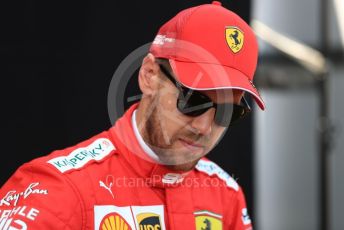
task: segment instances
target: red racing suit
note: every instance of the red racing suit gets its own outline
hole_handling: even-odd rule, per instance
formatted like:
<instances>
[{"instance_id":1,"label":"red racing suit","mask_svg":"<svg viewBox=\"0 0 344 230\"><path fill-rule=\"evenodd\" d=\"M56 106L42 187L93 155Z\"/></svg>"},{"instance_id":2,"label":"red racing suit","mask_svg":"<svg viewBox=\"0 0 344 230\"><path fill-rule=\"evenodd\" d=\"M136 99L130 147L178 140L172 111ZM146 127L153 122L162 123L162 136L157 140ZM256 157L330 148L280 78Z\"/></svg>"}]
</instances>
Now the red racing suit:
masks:
<instances>
[{"instance_id":1,"label":"red racing suit","mask_svg":"<svg viewBox=\"0 0 344 230\"><path fill-rule=\"evenodd\" d=\"M74 146L61 150L57 150L46 156L34 160L21 166L14 174L2 187L0 191L0 230L29 229L99 229L108 230L112 229L127 230L216 230L221 229L244 230L253 229L247 211L244 197L241 187L224 170L206 158L202 158L194 169L188 172L169 171L165 166L150 161L135 137L131 121L132 112L138 107L136 103L127 110L123 117L118 120L112 128Z\"/></svg>"}]
</instances>

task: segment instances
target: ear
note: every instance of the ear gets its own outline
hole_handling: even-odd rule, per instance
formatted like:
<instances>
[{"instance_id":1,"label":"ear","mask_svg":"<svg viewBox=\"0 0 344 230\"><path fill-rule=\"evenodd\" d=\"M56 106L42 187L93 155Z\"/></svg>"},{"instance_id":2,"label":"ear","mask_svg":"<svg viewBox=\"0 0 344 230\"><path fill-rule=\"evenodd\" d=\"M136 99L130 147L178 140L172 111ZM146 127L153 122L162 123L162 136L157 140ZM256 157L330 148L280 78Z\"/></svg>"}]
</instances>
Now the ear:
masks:
<instances>
[{"instance_id":1,"label":"ear","mask_svg":"<svg viewBox=\"0 0 344 230\"><path fill-rule=\"evenodd\" d=\"M146 57L144 57L139 73L139 80L138 78L139 84L140 90L141 90L144 96L153 96L157 91L159 87L159 78L158 76L159 72L159 68L158 64L156 64L154 55L150 53L148 53Z\"/></svg>"}]
</instances>

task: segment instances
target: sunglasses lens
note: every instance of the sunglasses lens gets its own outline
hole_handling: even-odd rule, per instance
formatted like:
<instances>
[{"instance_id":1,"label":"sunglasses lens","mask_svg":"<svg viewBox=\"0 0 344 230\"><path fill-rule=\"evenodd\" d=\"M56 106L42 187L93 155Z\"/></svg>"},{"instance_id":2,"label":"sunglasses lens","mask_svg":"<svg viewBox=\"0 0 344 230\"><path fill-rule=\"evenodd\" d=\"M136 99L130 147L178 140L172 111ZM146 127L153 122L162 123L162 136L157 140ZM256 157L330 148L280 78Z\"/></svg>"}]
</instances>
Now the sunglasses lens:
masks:
<instances>
[{"instance_id":1,"label":"sunglasses lens","mask_svg":"<svg viewBox=\"0 0 344 230\"><path fill-rule=\"evenodd\" d=\"M223 104L219 104L216 109L215 122L219 125L225 127L229 127L227 126L231 125L245 116L249 111L246 107L239 105Z\"/></svg>"},{"instance_id":2,"label":"sunglasses lens","mask_svg":"<svg viewBox=\"0 0 344 230\"><path fill-rule=\"evenodd\" d=\"M186 115L195 117L200 115L206 112L209 108L213 106L213 104L211 100L207 97L195 91L191 91L188 89L182 91L184 92L179 94L177 105L179 111Z\"/></svg>"},{"instance_id":3,"label":"sunglasses lens","mask_svg":"<svg viewBox=\"0 0 344 230\"><path fill-rule=\"evenodd\" d=\"M214 107L214 104L211 99L207 96L201 93L187 88L177 84L176 87L180 90L177 102L177 107L180 112L187 116L196 117L201 115L207 111L212 107ZM221 104L217 104L216 106L215 121L218 125L223 127L227 127L236 121L240 119L246 115L246 113L250 111L249 107L241 105L230 104L228 103Z\"/></svg>"},{"instance_id":4,"label":"sunglasses lens","mask_svg":"<svg viewBox=\"0 0 344 230\"><path fill-rule=\"evenodd\" d=\"M213 107L213 102L207 97L202 94L197 92L196 90L191 93L183 93L181 92L178 98L177 105L179 111L185 115L194 117L199 116L209 110L209 108ZM216 124L223 127L227 127L245 116L249 110L246 106L225 103L223 104L217 104L216 108L215 119Z\"/></svg>"},{"instance_id":5,"label":"sunglasses lens","mask_svg":"<svg viewBox=\"0 0 344 230\"><path fill-rule=\"evenodd\" d=\"M231 115L230 115L232 111L232 105L228 104L218 104L216 108L215 119L215 123L219 125L220 126L224 127L228 127L230 125L231 121Z\"/></svg>"},{"instance_id":6,"label":"sunglasses lens","mask_svg":"<svg viewBox=\"0 0 344 230\"><path fill-rule=\"evenodd\" d=\"M194 117L199 116L207 111L212 107L214 107L214 103L212 102L210 98L200 92L194 91L183 86L175 80L163 65L159 64L161 70L170 81L177 87L179 91L179 95L177 101L177 107L179 111L185 115ZM219 125L224 127L228 127L229 125L245 116L247 113L251 111L249 106L244 97L241 103L244 105L222 104L217 104L216 107L215 122Z\"/></svg>"},{"instance_id":7,"label":"sunglasses lens","mask_svg":"<svg viewBox=\"0 0 344 230\"><path fill-rule=\"evenodd\" d=\"M246 111L247 112L245 107L238 105L234 105L233 110L232 116L231 119L231 123L232 123L242 118L246 115Z\"/></svg>"}]
</instances>

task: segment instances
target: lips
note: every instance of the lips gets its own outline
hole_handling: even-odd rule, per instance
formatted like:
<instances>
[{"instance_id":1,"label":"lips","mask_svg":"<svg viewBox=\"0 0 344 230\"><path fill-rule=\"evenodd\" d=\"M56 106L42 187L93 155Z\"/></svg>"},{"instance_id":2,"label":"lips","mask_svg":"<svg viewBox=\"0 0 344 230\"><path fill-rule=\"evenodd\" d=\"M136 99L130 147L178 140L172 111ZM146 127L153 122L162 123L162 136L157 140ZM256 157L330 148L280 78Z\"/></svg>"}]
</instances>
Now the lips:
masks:
<instances>
[{"instance_id":1,"label":"lips","mask_svg":"<svg viewBox=\"0 0 344 230\"><path fill-rule=\"evenodd\" d=\"M195 142L184 139L179 139L183 144L183 145L192 150L197 150L205 148L203 147L205 146L195 143Z\"/></svg>"}]
</instances>

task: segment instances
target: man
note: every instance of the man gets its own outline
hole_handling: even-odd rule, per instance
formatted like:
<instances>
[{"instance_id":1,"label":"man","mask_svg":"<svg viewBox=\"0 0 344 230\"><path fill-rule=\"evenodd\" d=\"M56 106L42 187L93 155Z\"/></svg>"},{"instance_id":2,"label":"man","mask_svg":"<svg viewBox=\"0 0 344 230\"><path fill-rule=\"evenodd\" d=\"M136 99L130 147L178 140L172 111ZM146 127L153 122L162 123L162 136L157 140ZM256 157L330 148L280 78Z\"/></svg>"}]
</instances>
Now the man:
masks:
<instances>
[{"instance_id":1,"label":"man","mask_svg":"<svg viewBox=\"0 0 344 230\"><path fill-rule=\"evenodd\" d=\"M101 133L75 146L55 151L49 155L32 161L20 167L0 190L0 229L138 229L142 230L159 229L251 229L252 225L247 212L243 193L239 185L225 172L218 166L204 157L219 141L228 127L232 123L245 115L250 110L244 98L244 93L251 94L260 107L264 110L264 104L252 82L257 62L257 46L254 34L246 23L234 13L222 7L218 1L184 10L161 27L147 55L143 60L139 73L138 80L143 96L139 103L132 105L110 130Z\"/></svg>"}]
</instances>

